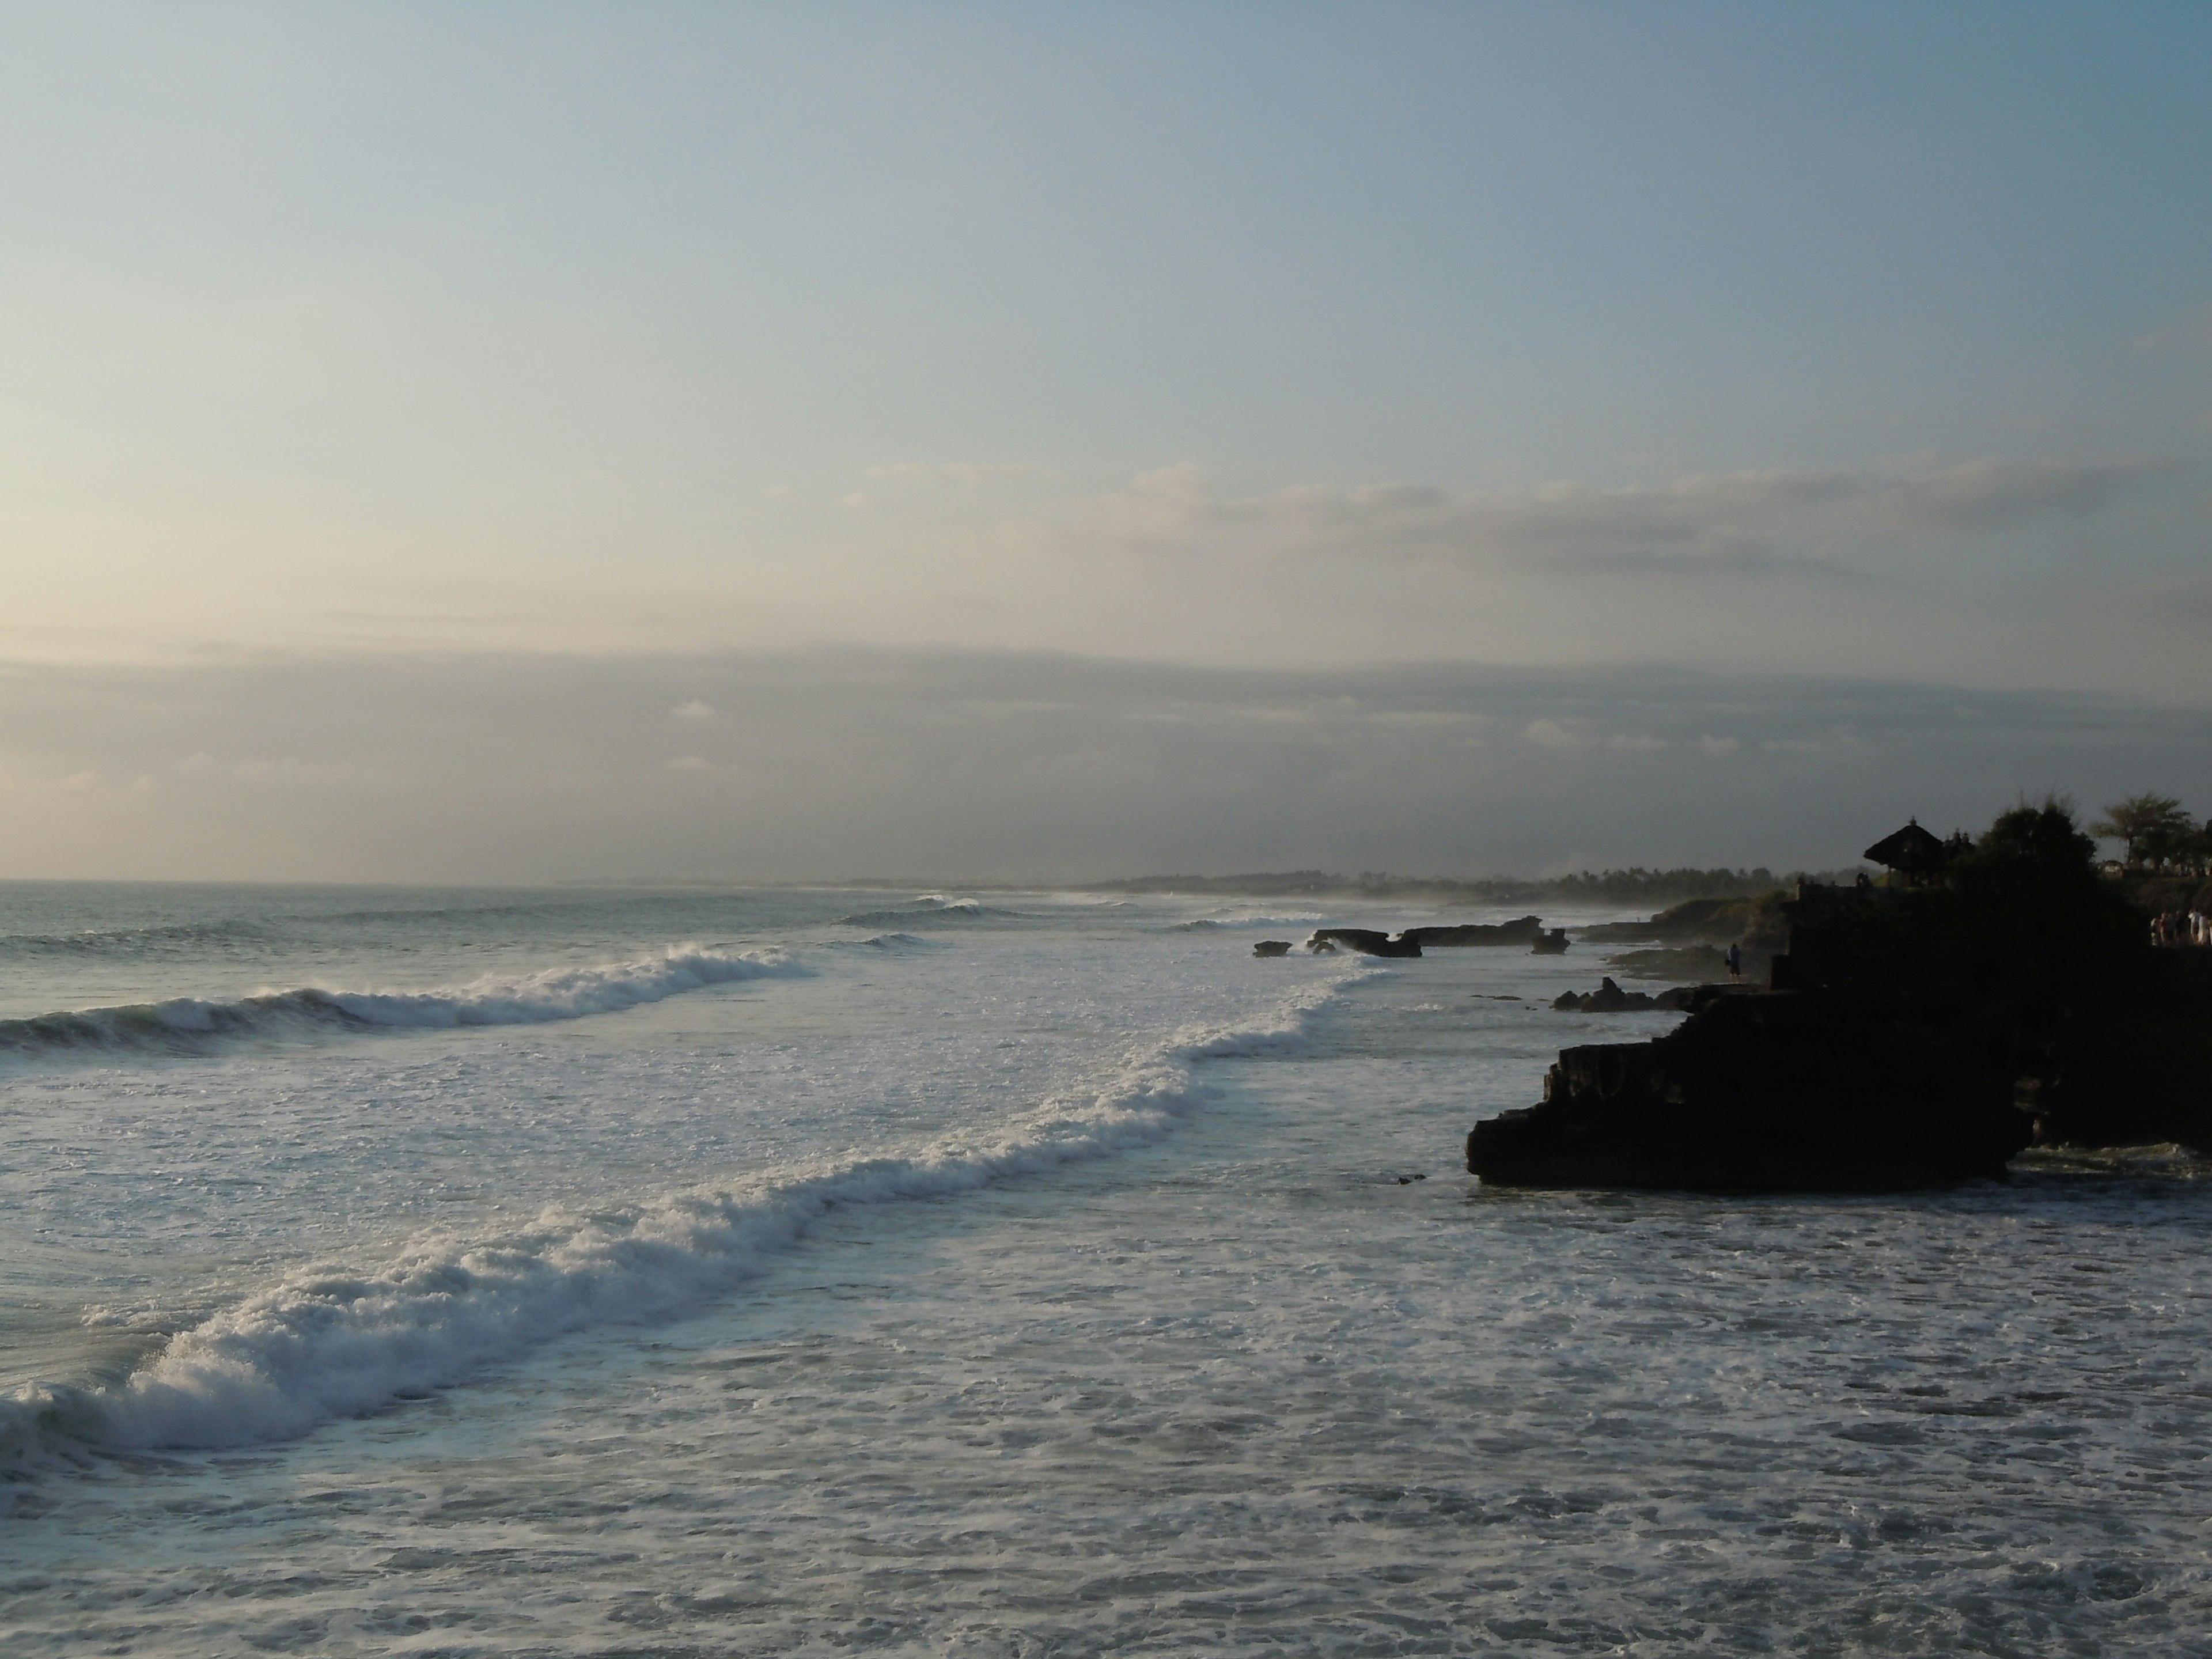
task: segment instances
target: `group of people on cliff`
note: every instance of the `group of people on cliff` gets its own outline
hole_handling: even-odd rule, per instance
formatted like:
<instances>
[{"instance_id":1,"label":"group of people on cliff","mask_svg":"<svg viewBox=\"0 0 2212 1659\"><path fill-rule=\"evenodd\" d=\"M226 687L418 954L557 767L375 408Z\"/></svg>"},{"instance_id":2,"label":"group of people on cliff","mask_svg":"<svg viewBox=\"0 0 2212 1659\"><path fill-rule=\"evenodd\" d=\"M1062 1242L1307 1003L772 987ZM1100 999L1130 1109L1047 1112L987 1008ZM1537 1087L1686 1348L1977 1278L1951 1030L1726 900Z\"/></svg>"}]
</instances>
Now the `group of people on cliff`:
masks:
<instances>
[{"instance_id":1,"label":"group of people on cliff","mask_svg":"<svg viewBox=\"0 0 2212 1659\"><path fill-rule=\"evenodd\" d=\"M2212 916L2199 908L2187 911L2172 910L2155 915L2150 922L2151 942L2154 946L2212 946Z\"/></svg>"}]
</instances>

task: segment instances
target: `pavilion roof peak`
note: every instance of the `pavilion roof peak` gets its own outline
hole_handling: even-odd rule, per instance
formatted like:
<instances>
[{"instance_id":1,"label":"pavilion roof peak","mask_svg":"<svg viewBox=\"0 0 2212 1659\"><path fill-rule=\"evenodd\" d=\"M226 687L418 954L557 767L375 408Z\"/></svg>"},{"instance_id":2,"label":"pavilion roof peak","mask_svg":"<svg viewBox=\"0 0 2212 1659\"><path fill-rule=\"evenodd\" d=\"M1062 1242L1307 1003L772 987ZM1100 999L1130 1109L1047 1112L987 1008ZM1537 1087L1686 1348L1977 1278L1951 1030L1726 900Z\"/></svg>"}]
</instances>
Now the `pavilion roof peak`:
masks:
<instances>
[{"instance_id":1,"label":"pavilion roof peak","mask_svg":"<svg viewBox=\"0 0 2212 1659\"><path fill-rule=\"evenodd\" d=\"M1903 827L1867 848L1861 857L1891 869L1912 873L1937 870L1948 862L1948 854L1944 843L1929 831L1917 824L1916 817Z\"/></svg>"}]
</instances>

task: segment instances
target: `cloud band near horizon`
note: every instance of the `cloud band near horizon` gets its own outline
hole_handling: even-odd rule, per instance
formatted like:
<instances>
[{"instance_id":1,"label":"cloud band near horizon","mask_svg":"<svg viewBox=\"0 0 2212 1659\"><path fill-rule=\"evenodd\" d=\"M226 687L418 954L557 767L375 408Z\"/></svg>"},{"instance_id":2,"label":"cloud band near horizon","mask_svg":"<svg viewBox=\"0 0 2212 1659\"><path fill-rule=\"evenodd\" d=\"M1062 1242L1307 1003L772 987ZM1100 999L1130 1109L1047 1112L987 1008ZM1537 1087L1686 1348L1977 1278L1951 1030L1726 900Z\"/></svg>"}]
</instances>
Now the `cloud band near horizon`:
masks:
<instances>
[{"instance_id":1,"label":"cloud band near horizon","mask_svg":"<svg viewBox=\"0 0 2212 1659\"><path fill-rule=\"evenodd\" d=\"M0 823L11 859L0 876L418 881L627 879L831 880L866 875L1062 882L1152 872L1323 866L1469 877L1644 863L1832 868L1910 814L1941 829L1977 828L2020 796L2070 791L2088 808L2144 787L2192 795L2212 759L2212 714L2074 693L1970 693L1926 684L1716 675L1673 669L1513 670L1426 664L1357 671L1237 671L1034 654L848 650L641 659L447 656L207 667L0 671L0 690L17 715L0 757Z\"/></svg>"}]
</instances>

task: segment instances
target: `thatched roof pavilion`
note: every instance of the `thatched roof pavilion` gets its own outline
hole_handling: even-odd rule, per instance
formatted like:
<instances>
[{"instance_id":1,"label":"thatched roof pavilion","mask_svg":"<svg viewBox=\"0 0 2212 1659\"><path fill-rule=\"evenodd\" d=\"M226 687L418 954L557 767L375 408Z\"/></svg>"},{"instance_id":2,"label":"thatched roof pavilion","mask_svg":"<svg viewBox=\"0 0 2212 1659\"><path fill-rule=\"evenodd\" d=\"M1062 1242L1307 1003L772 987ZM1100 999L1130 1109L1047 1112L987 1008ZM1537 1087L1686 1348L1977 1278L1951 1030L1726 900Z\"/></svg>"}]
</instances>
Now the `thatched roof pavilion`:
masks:
<instances>
[{"instance_id":1,"label":"thatched roof pavilion","mask_svg":"<svg viewBox=\"0 0 2212 1659\"><path fill-rule=\"evenodd\" d=\"M1916 817L1904 827L1867 848L1861 856L1902 876L1909 884L1917 884L1939 874L1948 862L1949 852L1944 842L1917 823Z\"/></svg>"}]
</instances>

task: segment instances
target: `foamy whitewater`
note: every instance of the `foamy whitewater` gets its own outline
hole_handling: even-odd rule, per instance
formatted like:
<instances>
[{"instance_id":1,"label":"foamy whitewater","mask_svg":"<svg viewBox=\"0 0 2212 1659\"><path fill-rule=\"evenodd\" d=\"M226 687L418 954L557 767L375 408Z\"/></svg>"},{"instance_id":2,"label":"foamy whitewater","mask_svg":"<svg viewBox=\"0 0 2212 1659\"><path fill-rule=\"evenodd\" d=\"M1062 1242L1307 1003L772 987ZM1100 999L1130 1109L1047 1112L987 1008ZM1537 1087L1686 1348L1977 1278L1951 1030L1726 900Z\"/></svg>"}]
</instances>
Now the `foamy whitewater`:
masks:
<instances>
[{"instance_id":1,"label":"foamy whitewater","mask_svg":"<svg viewBox=\"0 0 2212 1659\"><path fill-rule=\"evenodd\" d=\"M1486 916L1051 893L438 891L0 885L0 1650L14 1653L708 1654L1213 1652L2212 1652L2205 1170L2174 1148L2024 1162L2008 1183L1909 1198L1733 1200L1485 1192L1460 1164L1475 1117L1533 1101L1559 1046L1658 1034L1673 1017L1554 1014L1550 998L1602 972L1595 957L1468 949L1407 962L1249 955L1256 938Z\"/></svg>"}]
</instances>

